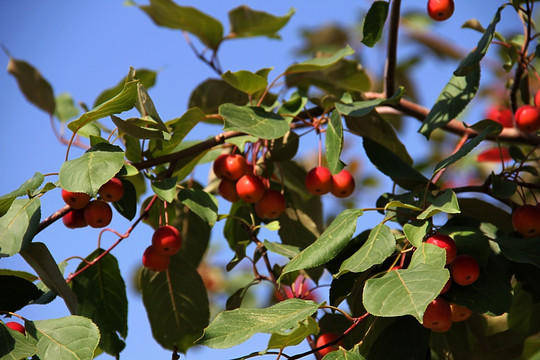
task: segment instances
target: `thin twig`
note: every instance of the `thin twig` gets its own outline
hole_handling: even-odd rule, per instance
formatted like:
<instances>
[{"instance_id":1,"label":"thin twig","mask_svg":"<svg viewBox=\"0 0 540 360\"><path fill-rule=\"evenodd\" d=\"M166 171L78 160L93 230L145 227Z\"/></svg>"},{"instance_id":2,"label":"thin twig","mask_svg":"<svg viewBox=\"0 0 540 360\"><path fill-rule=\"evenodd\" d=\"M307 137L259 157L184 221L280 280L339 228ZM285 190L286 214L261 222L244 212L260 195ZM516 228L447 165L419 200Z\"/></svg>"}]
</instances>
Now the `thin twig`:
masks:
<instances>
[{"instance_id":1,"label":"thin twig","mask_svg":"<svg viewBox=\"0 0 540 360\"><path fill-rule=\"evenodd\" d=\"M398 34L400 17L401 0L393 0L391 5L389 27L388 34L387 55L385 65L385 72L384 76L385 80L385 93L387 98L390 98L395 92L395 79L397 51Z\"/></svg>"}]
</instances>

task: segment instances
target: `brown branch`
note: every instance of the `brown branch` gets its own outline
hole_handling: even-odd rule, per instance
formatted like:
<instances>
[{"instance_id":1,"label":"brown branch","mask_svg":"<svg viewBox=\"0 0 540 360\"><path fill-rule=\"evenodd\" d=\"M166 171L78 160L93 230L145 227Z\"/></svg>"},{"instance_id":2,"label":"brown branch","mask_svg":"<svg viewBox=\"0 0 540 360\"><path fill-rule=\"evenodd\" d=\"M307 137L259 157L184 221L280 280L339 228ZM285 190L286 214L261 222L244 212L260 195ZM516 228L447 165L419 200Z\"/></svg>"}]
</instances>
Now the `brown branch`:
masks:
<instances>
[{"instance_id":1,"label":"brown branch","mask_svg":"<svg viewBox=\"0 0 540 360\"><path fill-rule=\"evenodd\" d=\"M393 0L392 3L390 13L390 18L388 34L387 55L385 65L385 72L384 76L385 80L385 93L387 98L390 98L395 92L395 78L397 58L397 50L398 34L400 18L400 14L401 0Z\"/></svg>"},{"instance_id":2,"label":"brown branch","mask_svg":"<svg viewBox=\"0 0 540 360\"><path fill-rule=\"evenodd\" d=\"M71 207L70 206L66 204L65 206L52 214L48 217L39 223L38 228L37 227L36 235L50 225L71 211Z\"/></svg>"}]
</instances>

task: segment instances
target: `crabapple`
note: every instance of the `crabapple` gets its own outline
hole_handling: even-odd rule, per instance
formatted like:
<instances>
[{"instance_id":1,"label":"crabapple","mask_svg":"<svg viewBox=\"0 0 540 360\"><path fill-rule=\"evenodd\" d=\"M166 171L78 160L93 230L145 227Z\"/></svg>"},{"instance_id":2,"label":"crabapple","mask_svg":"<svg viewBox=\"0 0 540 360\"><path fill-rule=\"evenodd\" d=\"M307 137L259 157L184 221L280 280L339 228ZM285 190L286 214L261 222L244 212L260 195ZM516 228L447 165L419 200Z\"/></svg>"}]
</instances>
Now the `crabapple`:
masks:
<instances>
[{"instance_id":1,"label":"crabapple","mask_svg":"<svg viewBox=\"0 0 540 360\"><path fill-rule=\"evenodd\" d=\"M440 292L440 294L444 294L444 293L448 292L452 284L452 280L450 277L445 284Z\"/></svg>"},{"instance_id":2,"label":"crabapple","mask_svg":"<svg viewBox=\"0 0 540 360\"><path fill-rule=\"evenodd\" d=\"M24 335L26 334L24 326L17 322L8 322L4 324L9 328L20 333Z\"/></svg>"},{"instance_id":3,"label":"crabapple","mask_svg":"<svg viewBox=\"0 0 540 360\"><path fill-rule=\"evenodd\" d=\"M255 203L255 211L257 215L261 218L266 219L274 219L278 217L285 211L286 207L286 201L284 197L280 192L276 190L269 189L265 191L263 197L259 201Z\"/></svg>"},{"instance_id":4,"label":"crabapple","mask_svg":"<svg viewBox=\"0 0 540 360\"><path fill-rule=\"evenodd\" d=\"M213 171L217 178L223 178L222 169L223 164L226 158L229 154L221 154L214 160L213 167Z\"/></svg>"},{"instance_id":5,"label":"crabapple","mask_svg":"<svg viewBox=\"0 0 540 360\"><path fill-rule=\"evenodd\" d=\"M238 154L231 154L227 155L221 164L221 172L223 177L232 180L237 180L245 174L246 170L246 163L245 159L242 155Z\"/></svg>"},{"instance_id":6,"label":"crabapple","mask_svg":"<svg viewBox=\"0 0 540 360\"><path fill-rule=\"evenodd\" d=\"M428 238L425 242L438 246L446 251L446 264L450 264L456 258L457 254L457 248L455 243L453 239L449 236L444 234L436 233Z\"/></svg>"},{"instance_id":7,"label":"crabapple","mask_svg":"<svg viewBox=\"0 0 540 360\"><path fill-rule=\"evenodd\" d=\"M535 93L534 103L537 108L540 108L540 91L539 91Z\"/></svg>"},{"instance_id":8,"label":"crabapple","mask_svg":"<svg viewBox=\"0 0 540 360\"><path fill-rule=\"evenodd\" d=\"M519 207L513 212L512 217L512 222L514 229L524 237L532 237L540 235L540 207L526 204Z\"/></svg>"},{"instance_id":9,"label":"crabapple","mask_svg":"<svg viewBox=\"0 0 540 360\"><path fill-rule=\"evenodd\" d=\"M325 167L319 166L311 169L307 174L305 178L305 187L311 194L316 195L322 195L327 193L331 191L332 183L332 175L329 169Z\"/></svg>"},{"instance_id":10,"label":"crabapple","mask_svg":"<svg viewBox=\"0 0 540 360\"><path fill-rule=\"evenodd\" d=\"M98 193L103 200L110 202L114 202L118 201L123 197L124 193L124 186L122 182L119 178L112 178L106 183L102 185L98 191Z\"/></svg>"},{"instance_id":11,"label":"crabapple","mask_svg":"<svg viewBox=\"0 0 540 360\"><path fill-rule=\"evenodd\" d=\"M237 181L236 186L236 190L239 197L243 200L248 203L255 203L259 201L264 195L265 191L265 187L260 178L254 175L248 175L244 175Z\"/></svg>"},{"instance_id":12,"label":"crabapple","mask_svg":"<svg viewBox=\"0 0 540 360\"><path fill-rule=\"evenodd\" d=\"M142 257L142 263L145 268L158 272L165 271L168 267L170 263L170 256L166 256L160 255L156 253L154 247L150 244L145 250Z\"/></svg>"},{"instance_id":13,"label":"crabapple","mask_svg":"<svg viewBox=\"0 0 540 360\"><path fill-rule=\"evenodd\" d=\"M237 193L236 188L236 181L231 180L223 178L220 182L218 186L218 194L222 196L225 199L231 202L236 202L240 199Z\"/></svg>"},{"instance_id":14,"label":"crabapple","mask_svg":"<svg viewBox=\"0 0 540 360\"><path fill-rule=\"evenodd\" d=\"M91 199L90 195L80 192L71 192L64 189L62 189L62 197L65 203L69 205L72 209L82 209L88 205Z\"/></svg>"},{"instance_id":15,"label":"crabapple","mask_svg":"<svg viewBox=\"0 0 540 360\"><path fill-rule=\"evenodd\" d=\"M343 198L347 197L352 194L355 188L355 182L353 177L348 170L343 169L339 173L332 176L331 181L331 193L335 196L339 198Z\"/></svg>"},{"instance_id":16,"label":"crabapple","mask_svg":"<svg viewBox=\"0 0 540 360\"><path fill-rule=\"evenodd\" d=\"M112 219L112 210L109 204L102 200L92 200L84 209L84 218L88 225L94 228L101 228L109 225Z\"/></svg>"},{"instance_id":17,"label":"crabapple","mask_svg":"<svg viewBox=\"0 0 540 360\"><path fill-rule=\"evenodd\" d=\"M422 325L427 328L434 330L445 330L449 329L448 324L451 323L451 311L449 303L443 298L439 296L434 299L427 307L424 312Z\"/></svg>"},{"instance_id":18,"label":"crabapple","mask_svg":"<svg viewBox=\"0 0 540 360\"><path fill-rule=\"evenodd\" d=\"M62 217L62 221L63 223L66 227L71 229L80 228L84 227L88 225L85 219L84 214L84 209L73 209L70 211Z\"/></svg>"},{"instance_id":19,"label":"crabapple","mask_svg":"<svg viewBox=\"0 0 540 360\"><path fill-rule=\"evenodd\" d=\"M428 0L427 7L427 11L430 17L437 21L442 21L446 20L451 17L454 11L454 4L453 0Z\"/></svg>"},{"instance_id":20,"label":"crabapple","mask_svg":"<svg viewBox=\"0 0 540 360\"><path fill-rule=\"evenodd\" d=\"M517 109L515 115L515 119L516 125L521 131L526 132L537 132L540 128L540 109L534 106L530 105L523 105Z\"/></svg>"},{"instance_id":21,"label":"crabapple","mask_svg":"<svg viewBox=\"0 0 540 360\"><path fill-rule=\"evenodd\" d=\"M450 303L451 314L451 318L452 322L458 322L463 321L469 318L472 314L472 310L462 305L457 304L453 303Z\"/></svg>"},{"instance_id":22,"label":"crabapple","mask_svg":"<svg viewBox=\"0 0 540 360\"><path fill-rule=\"evenodd\" d=\"M319 347L329 343L336 340L339 336L338 334L334 333L322 333L317 339L316 343L316 347ZM343 345L339 341L338 343L331 346L326 347L318 351L319 355L323 357L327 354L333 351L338 350L340 345Z\"/></svg>"},{"instance_id":23,"label":"crabapple","mask_svg":"<svg viewBox=\"0 0 540 360\"><path fill-rule=\"evenodd\" d=\"M454 261L450 265L450 272L452 280L456 283L460 285L465 286L469 285L473 283L479 278L480 272L479 264L475 258L469 255L464 254L456 257Z\"/></svg>"},{"instance_id":24,"label":"crabapple","mask_svg":"<svg viewBox=\"0 0 540 360\"><path fill-rule=\"evenodd\" d=\"M178 230L174 227L170 225L166 225L156 229L152 237L152 246L154 251L157 255L166 256L170 256L176 254L180 249L182 245L182 239L180 234Z\"/></svg>"},{"instance_id":25,"label":"crabapple","mask_svg":"<svg viewBox=\"0 0 540 360\"><path fill-rule=\"evenodd\" d=\"M510 109L499 106L491 106L486 113L486 117L491 120L495 121L499 123L504 127L511 128L514 126L513 121L513 115Z\"/></svg>"}]
</instances>

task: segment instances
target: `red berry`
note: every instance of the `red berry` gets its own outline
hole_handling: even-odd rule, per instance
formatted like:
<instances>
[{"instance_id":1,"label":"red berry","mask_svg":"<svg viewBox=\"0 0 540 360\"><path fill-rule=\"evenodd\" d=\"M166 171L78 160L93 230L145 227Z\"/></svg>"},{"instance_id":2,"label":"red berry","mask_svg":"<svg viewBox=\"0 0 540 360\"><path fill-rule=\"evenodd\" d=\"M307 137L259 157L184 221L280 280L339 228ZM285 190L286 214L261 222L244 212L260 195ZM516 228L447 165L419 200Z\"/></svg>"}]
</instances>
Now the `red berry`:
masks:
<instances>
[{"instance_id":1,"label":"red berry","mask_svg":"<svg viewBox=\"0 0 540 360\"><path fill-rule=\"evenodd\" d=\"M457 249L456 245L454 241L450 236L442 234L437 233L427 238L426 242L437 246L443 249L445 249L446 253L446 264L450 264L456 258L457 254Z\"/></svg>"},{"instance_id":2,"label":"red berry","mask_svg":"<svg viewBox=\"0 0 540 360\"><path fill-rule=\"evenodd\" d=\"M501 158L504 163L512 159L509 151L509 148L505 147L500 148L496 147L492 148L482 151L477 157L477 162L501 162Z\"/></svg>"},{"instance_id":3,"label":"red berry","mask_svg":"<svg viewBox=\"0 0 540 360\"><path fill-rule=\"evenodd\" d=\"M182 241L181 236L178 230L174 227L169 225L165 225L155 230L152 237L152 246L156 255L169 256L176 254L180 249L182 245Z\"/></svg>"},{"instance_id":4,"label":"red berry","mask_svg":"<svg viewBox=\"0 0 540 360\"><path fill-rule=\"evenodd\" d=\"M251 203L255 203L260 200L263 196L265 192L265 188L263 183L257 176L253 175L244 175L237 181L236 186L236 190L239 197L246 202Z\"/></svg>"},{"instance_id":5,"label":"red berry","mask_svg":"<svg viewBox=\"0 0 540 360\"><path fill-rule=\"evenodd\" d=\"M451 327L451 311L449 303L445 299L441 297L437 297L428 305L424 313L422 325L427 328L434 330L449 330L448 323Z\"/></svg>"},{"instance_id":6,"label":"red berry","mask_svg":"<svg viewBox=\"0 0 540 360\"><path fill-rule=\"evenodd\" d=\"M526 132L537 132L540 128L540 109L534 106L530 105L524 105L517 109L515 115L515 119L516 125L521 131Z\"/></svg>"},{"instance_id":7,"label":"red berry","mask_svg":"<svg viewBox=\"0 0 540 360\"><path fill-rule=\"evenodd\" d=\"M440 292L440 294L444 294L444 293L448 292L452 284L452 280L450 277Z\"/></svg>"},{"instance_id":8,"label":"red berry","mask_svg":"<svg viewBox=\"0 0 540 360\"><path fill-rule=\"evenodd\" d=\"M427 7L427 12L431 18L437 21L443 21L451 17L454 11L454 4L453 0L428 0Z\"/></svg>"},{"instance_id":9,"label":"red berry","mask_svg":"<svg viewBox=\"0 0 540 360\"><path fill-rule=\"evenodd\" d=\"M24 326L17 322L8 322L4 324L7 326L7 327L24 335L26 334Z\"/></svg>"},{"instance_id":10,"label":"red berry","mask_svg":"<svg viewBox=\"0 0 540 360\"><path fill-rule=\"evenodd\" d=\"M76 228L80 228L84 227L88 225L85 219L84 214L84 209L73 209L70 211L62 217L63 224L68 228L74 229Z\"/></svg>"},{"instance_id":11,"label":"red berry","mask_svg":"<svg viewBox=\"0 0 540 360\"><path fill-rule=\"evenodd\" d=\"M318 347L322 346L328 343L336 340L339 336L338 334L332 333L325 333L323 334L322 334L317 338L316 345ZM318 351L321 357L333 351L338 350L340 345L341 345L341 341L334 345L330 346L329 346Z\"/></svg>"},{"instance_id":12,"label":"red berry","mask_svg":"<svg viewBox=\"0 0 540 360\"><path fill-rule=\"evenodd\" d=\"M305 184L306 188L311 194L318 195L322 195L330 192L332 185L332 175L329 169L321 166L319 166L310 170L307 174L305 178Z\"/></svg>"},{"instance_id":13,"label":"red berry","mask_svg":"<svg viewBox=\"0 0 540 360\"><path fill-rule=\"evenodd\" d=\"M513 212L512 217L512 222L514 229L518 232L524 237L532 237L540 235L540 207L531 205L524 205L519 207Z\"/></svg>"},{"instance_id":14,"label":"red berry","mask_svg":"<svg viewBox=\"0 0 540 360\"><path fill-rule=\"evenodd\" d=\"M226 158L229 154L221 154L214 160L213 167L213 171L217 178L223 178L222 169L223 164Z\"/></svg>"},{"instance_id":15,"label":"red berry","mask_svg":"<svg viewBox=\"0 0 540 360\"><path fill-rule=\"evenodd\" d=\"M157 254L152 246L148 246L145 250L142 257L142 262L144 267L151 270L158 272L165 271L168 267L170 263L170 256L165 256Z\"/></svg>"},{"instance_id":16,"label":"red berry","mask_svg":"<svg viewBox=\"0 0 540 360\"><path fill-rule=\"evenodd\" d=\"M112 178L106 183L100 187L98 193L103 200L110 202L114 202L119 201L123 197L124 193L124 186L121 180L117 178Z\"/></svg>"},{"instance_id":17,"label":"red berry","mask_svg":"<svg viewBox=\"0 0 540 360\"><path fill-rule=\"evenodd\" d=\"M242 155L236 154L228 155L222 163L221 166L221 172L224 178L231 180L237 180L241 177L246 173L246 163L245 159Z\"/></svg>"},{"instance_id":18,"label":"red berry","mask_svg":"<svg viewBox=\"0 0 540 360\"><path fill-rule=\"evenodd\" d=\"M540 91L539 91L535 93L534 103L537 108L540 108Z\"/></svg>"},{"instance_id":19,"label":"red berry","mask_svg":"<svg viewBox=\"0 0 540 360\"><path fill-rule=\"evenodd\" d=\"M486 116L489 119L497 122L503 125L503 127L511 128L514 127L512 111L510 109L498 106L493 106L488 109Z\"/></svg>"},{"instance_id":20,"label":"red berry","mask_svg":"<svg viewBox=\"0 0 540 360\"><path fill-rule=\"evenodd\" d=\"M236 181L231 180L227 179L221 179L221 180L218 186L218 193L225 199L233 203L239 200L240 198L237 193L236 188Z\"/></svg>"},{"instance_id":21,"label":"red berry","mask_svg":"<svg viewBox=\"0 0 540 360\"><path fill-rule=\"evenodd\" d=\"M88 225L94 228L101 228L109 225L112 219L112 210L109 204L102 200L92 200L84 209L84 218Z\"/></svg>"},{"instance_id":22,"label":"red berry","mask_svg":"<svg viewBox=\"0 0 540 360\"><path fill-rule=\"evenodd\" d=\"M452 322L458 322L463 321L469 318L472 314L472 310L471 310L464 306L453 303L450 304L451 314L451 318Z\"/></svg>"},{"instance_id":23,"label":"red berry","mask_svg":"<svg viewBox=\"0 0 540 360\"><path fill-rule=\"evenodd\" d=\"M286 207L286 201L284 197L280 192L275 190L270 189L266 190L263 196L255 205L255 211L257 215L261 218L266 219L274 219L278 217L285 211Z\"/></svg>"},{"instance_id":24,"label":"red berry","mask_svg":"<svg viewBox=\"0 0 540 360\"><path fill-rule=\"evenodd\" d=\"M62 197L65 203L69 205L72 209L81 209L85 207L89 204L91 198L88 194L79 192L71 192L64 189L62 189Z\"/></svg>"},{"instance_id":25,"label":"red berry","mask_svg":"<svg viewBox=\"0 0 540 360\"><path fill-rule=\"evenodd\" d=\"M355 188L355 180L348 170L343 169L339 173L332 176L331 183L331 193L335 196L339 198L343 198L347 197L352 194Z\"/></svg>"},{"instance_id":26,"label":"red berry","mask_svg":"<svg viewBox=\"0 0 540 360\"><path fill-rule=\"evenodd\" d=\"M450 266L450 272L452 280L456 283L460 285L465 286L469 285L475 282L478 278L480 274L480 270L479 265L476 259L469 255L458 255L455 259Z\"/></svg>"}]
</instances>

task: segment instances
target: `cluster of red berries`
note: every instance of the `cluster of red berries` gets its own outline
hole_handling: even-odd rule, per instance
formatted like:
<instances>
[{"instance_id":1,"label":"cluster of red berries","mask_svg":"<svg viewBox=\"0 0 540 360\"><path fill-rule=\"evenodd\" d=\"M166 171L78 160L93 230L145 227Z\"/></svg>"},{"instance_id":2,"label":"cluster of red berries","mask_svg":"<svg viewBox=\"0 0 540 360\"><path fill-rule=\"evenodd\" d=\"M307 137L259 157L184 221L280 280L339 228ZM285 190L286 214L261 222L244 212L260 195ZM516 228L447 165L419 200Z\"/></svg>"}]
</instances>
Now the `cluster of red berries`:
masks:
<instances>
[{"instance_id":1,"label":"cluster of red berries","mask_svg":"<svg viewBox=\"0 0 540 360\"><path fill-rule=\"evenodd\" d=\"M215 174L220 180L218 188L218 193L225 199L233 203L242 200L248 203L254 204L255 213L261 218L266 219L274 219L280 216L286 209L286 200L281 192L269 188L269 182L265 179L254 174L254 167L246 161L245 157L240 154L222 154L216 158L213 164L213 170Z\"/></svg>"},{"instance_id":2,"label":"cluster of red berries","mask_svg":"<svg viewBox=\"0 0 540 360\"><path fill-rule=\"evenodd\" d=\"M434 20L438 21L442 21L446 20L451 17L454 12L454 0L428 0L427 7L427 11L429 16Z\"/></svg>"},{"instance_id":3,"label":"cluster of red berries","mask_svg":"<svg viewBox=\"0 0 540 360\"><path fill-rule=\"evenodd\" d=\"M513 116L510 109L499 106L494 106L489 108L486 115L487 118L498 122L507 128L513 128L514 126L520 130L527 133L534 133L540 130L540 90L535 94L534 105L525 104L519 107Z\"/></svg>"},{"instance_id":4,"label":"cluster of red berries","mask_svg":"<svg viewBox=\"0 0 540 360\"><path fill-rule=\"evenodd\" d=\"M325 345L338 339L340 335L336 334L337 333L327 332L329 333L324 333L320 335L317 339L316 343L316 347L319 347ZM331 352L334 351L338 350L340 346L343 346L343 342L340 340L335 344L331 346L329 346L318 351L318 354L322 357Z\"/></svg>"},{"instance_id":5,"label":"cluster of red berries","mask_svg":"<svg viewBox=\"0 0 540 360\"><path fill-rule=\"evenodd\" d=\"M165 271L169 265L171 256L179 252L182 246L182 239L178 229L170 225L158 227L153 234L151 245L146 248L143 254L142 259L143 266L148 269L158 272Z\"/></svg>"},{"instance_id":6,"label":"cluster of red berries","mask_svg":"<svg viewBox=\"0 0 540 360\"><path fill-rule=\"evenodd\" d=\"M328 168L322 166L318 166L311 169L307 174L305 178L305 187L310 193L319 196L330 192L335 196L339 198L345 198L352 194L355 188L355 182L353 177L350 172L344 169L339 172L338 174L332 175Z\"/></svg>"},{"instance_id":7,"label":"cluster of red berries","mask_svg":"<svg viewBox=\"0 0 540 360\"><path fill-rule=\"evenodd\" d=\"M113 178L101 186L98 192L99 198L92 200L90 195L80 192L72 192L62 189L62 197L65 203L71 207L71 211L64 215L62 219L65 226L69 228L81 228L88 225L95 228L101 228L106 226L112 221L112 210L108 202L115 202L120 200L124 194L124 186L121 180L117 178Z\"/></svg>"},{"instance_id":8,"label":"cluster of red berries","mask_svg":"<svg viewBox=\"0 0 540 360\"><path fill-rule=\"evenodd\" d=\"M446 264L449 268L450 274L450 278L445 285L438 296L427 306L423 318L423 326L437 332L447 332L451 327L453 322L463 321L471 316L472 311L464 306L457 304L450 303L441 295L447 292L453 283L463 286L471 285L477 280L480 274L480 268L476 258L466 254L457 255L457 248L453 239L449 236L444 234L436 233L428 238L426 242L437 246L446 250Z\"/></svg>"},{"instance_id":9,"label":"cluster of red berries","mask_svg":"<svg viewBox=\"0 0 540 360\"><path fill-rule=\"evenodd\" d=\"M512 214L512 223L515 230L521 235L526 238L529 237L540 236L540 204L532 205L527 204L516 208Z\"/></svg>"},{"instance_id":10,"label":"cluster of red berries","mask_svg":"<svg viewBox=\"0 0 540 360\"><path fill-rule=\"evenodd\" d=\"M4 325L11 329L20 333L24 335L26 335L25 327L19 323L17 322L8 322L4 324Z\"/></svg>"}]
</instances>

